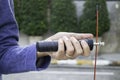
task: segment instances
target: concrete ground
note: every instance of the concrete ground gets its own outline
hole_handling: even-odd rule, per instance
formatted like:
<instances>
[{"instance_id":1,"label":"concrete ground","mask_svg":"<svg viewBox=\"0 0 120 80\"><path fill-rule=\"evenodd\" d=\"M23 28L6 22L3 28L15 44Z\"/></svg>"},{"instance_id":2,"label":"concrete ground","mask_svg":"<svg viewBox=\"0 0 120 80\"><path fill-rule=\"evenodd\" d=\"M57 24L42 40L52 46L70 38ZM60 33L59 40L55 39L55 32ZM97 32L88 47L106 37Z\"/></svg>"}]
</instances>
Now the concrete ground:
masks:
<instances>
[{"instance_id":1,"label":"concrete ground","mask_svg":"<svg viewBox=\"0 0 120 80\"><path fill-rule=\"evenodd\" d=\"M77 66L61 65L63 66L59 65L53 65L51 66L47 69L43 71L37 72L31 72L25 73L15 74L7 75L3 75L3 80L93 80L93 67L91 66L87 67L83 66ZM108 66L110 67L101 66L100 68L100 65L97 69L97 73L96 80L120 80L120 67L112 67Z\"/></svg>"}]
</instances>

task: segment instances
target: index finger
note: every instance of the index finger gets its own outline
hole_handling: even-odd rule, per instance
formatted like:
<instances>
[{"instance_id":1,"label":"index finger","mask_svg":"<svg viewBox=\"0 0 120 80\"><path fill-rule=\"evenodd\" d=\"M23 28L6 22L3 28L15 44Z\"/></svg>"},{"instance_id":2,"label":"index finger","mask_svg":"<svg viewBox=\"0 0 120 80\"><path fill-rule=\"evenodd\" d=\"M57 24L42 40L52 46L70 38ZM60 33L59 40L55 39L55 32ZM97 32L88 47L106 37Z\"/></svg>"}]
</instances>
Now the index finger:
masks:
<instances>
[{"instance_id":1,"label":"index finger","mask_svg":"<svg viewBox=\"0 0 120 80\"><path fill-rule=\"evenodd\" d=\"M89 39L93 38L93 34L87 33L71 33L70 36L73 37L74 37L79 40L82 39L91 38Z\"/></svg>"}]
</instances>

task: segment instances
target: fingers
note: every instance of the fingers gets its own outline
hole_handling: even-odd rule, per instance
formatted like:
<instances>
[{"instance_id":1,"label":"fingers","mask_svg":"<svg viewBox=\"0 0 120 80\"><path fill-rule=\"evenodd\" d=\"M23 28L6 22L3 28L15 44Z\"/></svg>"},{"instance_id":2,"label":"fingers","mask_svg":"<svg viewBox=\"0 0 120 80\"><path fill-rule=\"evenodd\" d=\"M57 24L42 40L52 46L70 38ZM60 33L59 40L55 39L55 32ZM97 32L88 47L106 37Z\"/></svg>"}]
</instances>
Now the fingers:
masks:
<instances>
[{"instance_id":1,"label":"fingers","mask_svg":"<svg viewBox=\"0 0 120 80\"><path fill-rule=\"evenodd\" d=\"M63 60L70 59L73 57L74 52L74 48L72 44L71 40L66 37L64 37L58 41L58 46L59 44L58 49L58 50L56 54L56 59L60 60L65 59ZM65 47L66 45L66 49L65 51ZM61 41L62 41L62 42L61 43Z\"/></svg>"},{"instance_id":2,"label":"fingers","mask_svg":"<svg viewBox=\"0 0 120 80\"><path fill-rule=\"evenodd\" d=\"M74 52L74 48L72 43L70 39L69 39L65 36L64 35L63 39L66 46L66 54L70 56L73 56Z\"/></svg>"},{"instance_id":3,"label":"fingers","mask_svg":"<svg viewBox=\"0 0 120 80\"><path fill-rule=\"evenodd\" d=\"M81 45L83 49L83 56L89 56L90 50L90 49L86 41L82 40L81 43Z\"/></svg>"},{"instance_id":4,"label":"fingers","mask_svg":"<svg viewBox=\"0 0 120 80\"><path fill-rule=\"evenodd\" d=\"M49 39L54 40L58 40L64 36L69 37L67 38L74 37L79 40L81 39L92 38L93 38L93 35L88 33L84 34L85 33L72 33L64 32L60 32L48 38Z\"/></svg>"},{"instance_id":5,"label":"fingers","mask_svg":"<svg viewBox=\"0 0 120 80\"><path fill-rule=\"evenodd\" d=\"M75 33L71 33L71 35L69 36L74 37L79 40L81 39L92 38L93 38L93 35L88 33L86 34L81 34Z\"/></svg>"},{"instance_id":6,"label":"fingers","mask_svg":"<svg viewBox=\"0 0 120 80\"><path fill-rule=\"evenodd\" d=\"M80 42L74 37L69 38L65 36L65 37L62 38L58 40L58 51L57 52L52 54L53 58L60 60L73 59L81 55L85 56L89 56L90 50L88 44L83 40L82 40L80 45ZM66 45L66 49L65 51L65 47Z\"/></svg>"},{"instance_id":7,"label":"fingers","mask_svg":"<svg viewBox=\"0 0 120 80\"><path fill-rule=\"evenodd\" d=\"M59 39L58 42L58 50L56 54L55 52L56 57L58 60L65 59L66 59L65 56L65 51L63 39Z\"/></svg>"},{"instance_id":8,"label":"fingers","mask_svg":"<svg viewBox=\"0 0 120 80\"><path fill-rule=\"evenodd\" d=\"M81 55L83 52L82 48L79 41L75 38L73 37L70 38L70 39L75 49L75 54L74 52L73 58L75 58Z\"/></svg>"},{"instance_id":9,"label":"fingers","mask_svg":"<svg viewBox=\"0 0 120 80\"><path fill-rule=\"evenodd\" d=\"M58 33L60 34L64 34L62 35L69 37L67 38L74 37L79 40L81 39L92 38L93 38L93 34L87 33L68 33L62 32L64 33Z\"/></svg>"},{"instance_id":10,"label":"fingers","mask_svg":"<svg viewBox=\"0 0 120 80\"><path fill-rule=\"evenodd\" d=\"M86 41L82 40L81 42L81 46L80 43L75 37L71 37L69 40L67 37L64 37L64 39L66 47L66 54L70 56L70 57L68 58L73 59L81 55L85 56L89 56L90 52L90 49Z\"/></svg>"}]
</instances>

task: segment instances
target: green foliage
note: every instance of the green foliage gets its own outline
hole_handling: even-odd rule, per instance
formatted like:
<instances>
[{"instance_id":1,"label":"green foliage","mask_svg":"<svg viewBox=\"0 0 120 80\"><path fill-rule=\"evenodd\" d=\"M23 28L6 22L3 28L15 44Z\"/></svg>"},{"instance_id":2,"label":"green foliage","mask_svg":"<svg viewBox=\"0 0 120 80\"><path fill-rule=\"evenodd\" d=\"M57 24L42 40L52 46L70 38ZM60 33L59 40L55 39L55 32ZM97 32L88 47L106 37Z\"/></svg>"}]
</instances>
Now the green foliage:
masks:
<instances>
[{"instance_id":1,"label":"green foliage","mask_svg":"<svg viewBox=\"0 0 120 80\"><path fill-rule=\"evenodd\" d=\"M64 31L72 32L76 32L78 27L77 26L77 19L75 5L73 4L73 0L52 0L52 4L51 17L51 30L55 32Z\"/></svg>"},{"instance_id":2,"label":"green foliage","mask_svg":"<svg viewBox=\"0 0 120 80\"><path fill-rule=\"evenodd\" d=\"M20 27L20 30L26 34L31 35L36 35L38 36L44 34L46 32L47 32L48 29L47 24L47 10L48 0L14 0L15 4L15 12L18 23Z\"/></svg>"},{"instance_id":3,"label":"green foliage","mask_svg":"<svg viewBox=\"0 0 120 80\"><path fill-rule=\"evenodd\" d=\"M80 28L79 26L80 29L79 29L81 32L92 33L95 35L96 31L96 4L98 3L100 7L99 8L99 36L100 36L105 33L105 32L109 30L110 26L110 22L108 14L108 11L106 5L106 1L104 0L96 0L92 1L90 0L86 0L86 4L85 2L84 7L83 14L80 18L79 24Z\"/></svg>"}]
</instances>

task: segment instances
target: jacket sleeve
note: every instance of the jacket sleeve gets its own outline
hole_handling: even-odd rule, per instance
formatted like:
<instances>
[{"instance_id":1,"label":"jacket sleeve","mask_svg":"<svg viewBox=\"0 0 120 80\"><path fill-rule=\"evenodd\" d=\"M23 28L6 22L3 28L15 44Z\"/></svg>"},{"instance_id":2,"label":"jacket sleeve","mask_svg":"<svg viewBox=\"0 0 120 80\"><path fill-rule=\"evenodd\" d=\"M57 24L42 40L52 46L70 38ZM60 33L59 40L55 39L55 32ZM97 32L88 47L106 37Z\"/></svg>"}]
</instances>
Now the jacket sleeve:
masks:
<instances>
[{"instance_id":1,"label":"jacket sleeve","mask_svg":"<svg viewBox=\"0 0 120 80\"><path fill-rule=\"evenodd\" d=\"M50 62L50 58L49 56L43 57L44 61L42 63L44 64L39 65L39 67L36 66L36 59L37 61L36 56L36 46L37 45L33 44L31 45L30 45L26 47L23 48L22 46L22 48L18 46L12 46L6 50L6 51L2 57L0 61L0 69L1 73L5 74L14 73L22 72L31 71L42 70L47 68Z\"/></svg>"},{"instance_id":2,"label":"jacket sleeve","mask_svg":"<svg viewBox=\"0 0 120 80\"><path fill-rule=\"evenodd\" d=\"M48 66L50 62L50 57L48 56L41 58L45 60L43 60L43 64L38 67L36 65L37 58L36 55L36 44L33 44L26 47L20 47L18 44L18 38L19 34L16 22L13 11L13 8L11 6L11 2L9 2L13 0L0 0L0 73L6 74L13 73L23 72L37 70L42 70L48 67Z\"/></svg>"}]
</instances>

